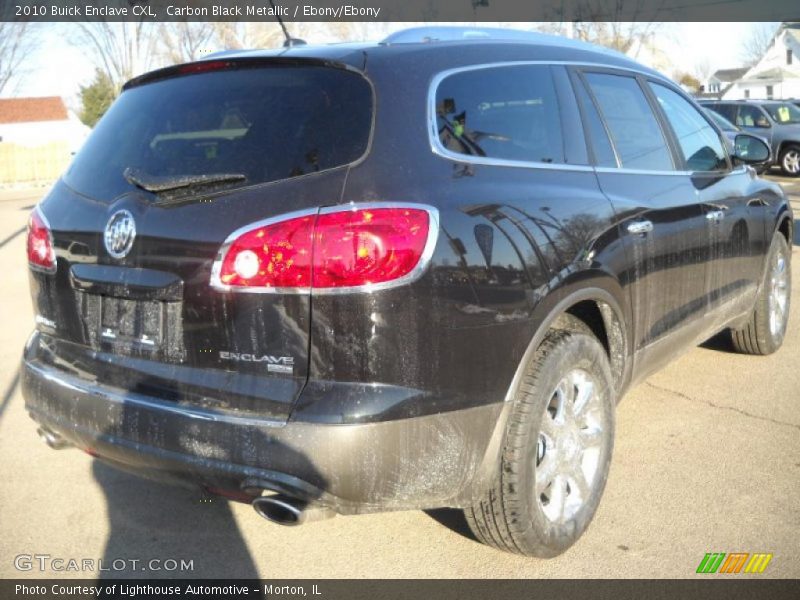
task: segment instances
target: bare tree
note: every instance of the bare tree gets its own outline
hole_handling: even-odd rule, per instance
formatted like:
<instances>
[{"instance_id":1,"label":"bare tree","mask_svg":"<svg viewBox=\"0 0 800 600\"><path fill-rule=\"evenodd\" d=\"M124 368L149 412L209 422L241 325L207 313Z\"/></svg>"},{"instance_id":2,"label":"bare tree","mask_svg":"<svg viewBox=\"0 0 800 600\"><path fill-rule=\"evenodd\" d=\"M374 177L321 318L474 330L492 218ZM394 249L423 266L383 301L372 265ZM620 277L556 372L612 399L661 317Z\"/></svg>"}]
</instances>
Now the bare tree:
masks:
<instances>
[{"instance_id":1,"label":"bare tree","mask_svg":"<svg viewBox=\"0 0 800 600\"><path fill-rule=\"evenodd\" d=\"M777 29L777 25L769 23L753 24L747 37L744 38L739 51L739 57L747 67L752 66L759 62L770 46Z\"/></svg>"},{"instance_id":2,"label":"bare tree","mask_svg":"<svg viewBox=\"0 0 800 600\"><path fill-rule=\"evenodd\" d=\"M39 39L38 33L30 23L24 22L0 22L0 94L9 89L12 83L18 84L24 73L22 68L25 61L37 48Z\"/></svg>"},{"instance_id":3,"label":"bare tree","mask_svg":"<svg viewBox=\"0 0 800 600\"><path fill-rule=\"evenodd\" d=\"M714 72L713 68L710 61L706 56L696 61L693 70L695 76L700 81L702 85L706 85L709 79Z\"/></svg>"},{"instance_id":4,"label":"bare tree","mask_svg":"<svg viewBox=\"0 0 800 600\"><path fill-rule=\"evenodd\" d=\"M205 22L181 22L161 23L160 32L161 52L168 63L173 64L188 62L196 60L211 50L215 40L216 31L212 23Z\"/></svg>"},{"instance_id":5,"label":"bare tree","mask_svg":"<svg viewBox=\"0 0 800 600\"><path fill-rule=\"evenodd\" d=\"M104 22L77 23L79 33L75 38L75 43L87 52L97 67L106 73L118 89L129 79L153 68L157 65L159 55L157 51L160 40L160 31L156 24L140 22L122 22L112 23Z\"/></svg>"},{"instance_id":6,"label":"bare tree","mask_svg":"<svg viewBox=\"0 0 800 600\"><path fill-rule=\"evenodd\" d=\"M634 57L638 49L652 42L653 35L661 28L661 23L653 20L659 13L661 3L654 3L650 0L578 0L567 7L554 8L551 12L555 20L549 23L544 23L537 29L550 33L564 35L617 50L624 53L633 53Z\"/></svg>"},{"instance_id":7,"label":"bare tree","mask_svg":"<svg viewBox=\"0 0 800 600\"><path fill-rule=\"evenodd\" d=\"M574 34L576 38L613 49L623 53L631 53L635 59L640 49L651 43L661 24L656 22L625 22L611 21L595 22L580 21L574 24Z\"/></svg>"},{"instance_id":8,"label":"bare tree","mask_svg":"<svg viewBox=\"0 0 800 600\"><path fill-rule=\"evenodd\" d=\"M283 42L284 38L281 28L277 23L247 22L213 22L215 39L223 49L241 49L279 47ZM292 32L294 37L301 37L297 34Z\"/></svg>"}]
</instances>

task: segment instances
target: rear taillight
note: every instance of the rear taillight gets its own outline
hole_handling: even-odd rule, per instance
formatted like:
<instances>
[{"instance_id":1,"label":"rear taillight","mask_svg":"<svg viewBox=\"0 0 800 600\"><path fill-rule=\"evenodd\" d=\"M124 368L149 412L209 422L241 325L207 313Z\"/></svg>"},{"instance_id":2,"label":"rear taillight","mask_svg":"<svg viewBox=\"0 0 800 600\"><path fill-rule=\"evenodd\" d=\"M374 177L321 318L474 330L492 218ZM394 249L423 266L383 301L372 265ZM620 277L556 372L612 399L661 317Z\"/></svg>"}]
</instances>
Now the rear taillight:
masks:
<instances>
[{"instance_id":1,"label":"rear taillight","mask_svg":"<svg viewBox=\"0 0 800 600\"><path fill-rule=\"evenodd\" d=\"M27 244L27 253L29 266L34 269L47 272L54 272L56 268L56 262L52 234L49 226L46 220L37 207L31 214L28 225Z\"/></svg>"},{"instance_id":2,"label":"rear taillight","mask_svg":"<svg viewBox=\"0 0 800 600\"><path fill-rule=\"evenodd\" d=\"M234 233L222 247L212 273L212 286L221 290L262 292L306 292L313 288L315 292L369 291L408 282L420 274L432 253L438 231L438 215L435 209L418 205L361 205L349 209L331 208L273 219L246 227Z\"/></svg>"}]
</instances>

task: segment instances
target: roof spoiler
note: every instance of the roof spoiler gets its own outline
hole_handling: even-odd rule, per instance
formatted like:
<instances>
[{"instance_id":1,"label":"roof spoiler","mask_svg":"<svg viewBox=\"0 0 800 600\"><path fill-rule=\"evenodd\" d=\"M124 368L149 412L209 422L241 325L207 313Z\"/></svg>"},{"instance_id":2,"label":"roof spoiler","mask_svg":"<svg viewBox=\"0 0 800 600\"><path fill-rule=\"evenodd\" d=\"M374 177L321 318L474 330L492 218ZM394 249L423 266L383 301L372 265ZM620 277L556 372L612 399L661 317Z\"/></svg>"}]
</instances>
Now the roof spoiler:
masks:
<instances>
[{"instance_id":1,"label":"roof spoiler","mask_svg":"<svg viewBox=\"0 0 800 600\"><path fill-rule=\"evenodd\" d=\"M171 66L155 70L133 78L123 85L122 91L160 80L207 72L271 66L313 66L333 68L351 71L363 75L361 70L349 64L334 60L308 57L286 56L249 56L241 51L223 51L197 61Z\"/></svg>"}]
</instances>

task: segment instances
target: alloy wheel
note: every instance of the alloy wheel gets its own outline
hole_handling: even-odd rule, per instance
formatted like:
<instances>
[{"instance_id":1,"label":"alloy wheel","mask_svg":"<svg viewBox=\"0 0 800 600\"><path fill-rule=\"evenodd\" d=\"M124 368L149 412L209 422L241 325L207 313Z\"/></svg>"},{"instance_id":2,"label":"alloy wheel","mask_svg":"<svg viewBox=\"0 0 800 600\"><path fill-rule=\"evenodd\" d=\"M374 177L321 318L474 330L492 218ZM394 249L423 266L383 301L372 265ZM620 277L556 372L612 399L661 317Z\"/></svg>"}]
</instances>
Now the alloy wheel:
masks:
<instances>
[{"instance_id":1,"label":"alloy wheel","mask_svg":"<svg viewBox=\"0 0 800 600\"><path fill-rule=\"evenodd\" d=\"M800 150L792 149L786 152L783 157L782 165L785 171L794 175L800 174Z\"/></svg>"},{"instance_id":2,"label":"alloy wheel","mask_svg":"<svg viewBox=\"0 0 800 600\"><path fill-rule=\"evenodd\" d=\"M563 377L553 392L542 419L535 460L535 492L540 508L549 521L556 523L564 523L576 515L589 499L597 481L598 469L604 442L606 425L604 421L604 413L597 386L590 375L584 370L574 369Z\"/></svg>"},{"instance_id":3,"label":"alloy wheel","mask_svg":"<svg viewBox=\"0 0 800 600\"><path fill-rule=\"evenodd\" d=\"M782 252L776 253L771 267L770 280L769 309L769 323L770 331L773 336L778 336L782 332L785 322L789 295L788 282L788 266L786 258Z\"/></svg>"}]
</instances>

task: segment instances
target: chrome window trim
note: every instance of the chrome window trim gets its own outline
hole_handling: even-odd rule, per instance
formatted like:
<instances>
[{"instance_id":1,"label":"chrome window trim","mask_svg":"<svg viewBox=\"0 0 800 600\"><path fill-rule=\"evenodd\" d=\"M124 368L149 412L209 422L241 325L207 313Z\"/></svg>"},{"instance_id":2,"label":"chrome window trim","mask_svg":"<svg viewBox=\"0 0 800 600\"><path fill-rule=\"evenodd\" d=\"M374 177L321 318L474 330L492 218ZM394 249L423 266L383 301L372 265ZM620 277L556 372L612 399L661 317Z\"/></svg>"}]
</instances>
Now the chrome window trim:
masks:
<instances>
[{"instance_id":1,"label":"chrome window trim","mask_svg":"<svg viewBox=\"0 0 800 600\"><path fill-rule=\"evenodd\" d=\"M453 152L445 148L439 139L436 118L436 94L439 86L443 80L452 75L463 72L493 68L533 65L545 65L585 67L607 69L630 72L672 86L670 80L659 74L629 67L600 63L580 61L531 61L507 61L477 64L448 69L439 72L432 78L428 89L427 108L428 133L431 150L434 154L456 162L487 166L546 169L551 170L650 175L689 176L700 172L682 170L678 171L674 170L666 171L635 169L620 167L602 167L591 165L576 165L561 163L548 163L533 161L521 161L484 157L479 157ZM736 174L745 171L744 166L730 170L726 174Z\"/></svg>"},{"instance_id":2,"label":"chrome window trim","mask_svg":"<svg viewBox=\"0 0 800 600\"><path fill-rule=\"evenodd\" d=\"M319 295L337 295L359 293L371 293L412 283L421 277L430 263L438 240L440 224L438 208L423 204L395 202L375 202L361 203L351 202L347 204L308 209L287 213L251 223L237 229L226 238L218 252L212 267L210 282L212 288L221 292L271 294ZM308 287L285 287L231 286L221 282L220 275L223 260L233 242L241 235L256 228L295 218L314 215L320 215L340 212L381 208L409 208L426 211L429 219L428 235L419 262L410 272L399 278L390 281L367 285L331 288L316 288L312 285Z\"/></svg>"},{"instance_id":3,"label":"chrome window trim","mask_svg":"<svg viewBox=\"0 0 800 600\"><path fill-rule=\"evenodd\" d=\"M592 172L597 168L592 165L577 165L565 163L548 163L536 161L523 161L486 157L479 157L453 152L445 148L439 139L436 118L436 94L439 86L443 80L452 75L463 72L487 69L520 66L572 66L621 70L652 77L667 82L666 78L637 69L609 64L580 61L558 61L548 60L542 61L525 60L521 61L505 61L470 65L448 69L439 72L431 79L428 90L427 105L427 115L429 144L433 153L446 159L456 162L488 166L500 166L522 168L533 168L555 170ZM616 169L605 167L617 172L634 172L635 170ZM681 174L673 171L666 172L662 173Z\"/></svg>"}]
</instances>

